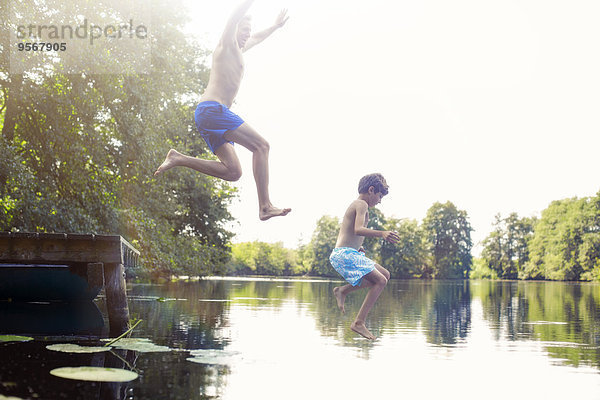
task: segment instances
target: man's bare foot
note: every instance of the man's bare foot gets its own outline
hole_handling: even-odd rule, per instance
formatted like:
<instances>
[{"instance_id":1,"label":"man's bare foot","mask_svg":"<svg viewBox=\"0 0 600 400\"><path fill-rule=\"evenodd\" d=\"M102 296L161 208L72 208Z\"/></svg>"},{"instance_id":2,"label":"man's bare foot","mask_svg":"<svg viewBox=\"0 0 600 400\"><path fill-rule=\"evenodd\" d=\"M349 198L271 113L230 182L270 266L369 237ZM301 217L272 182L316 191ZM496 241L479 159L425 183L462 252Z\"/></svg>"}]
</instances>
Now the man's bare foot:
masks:
<instances>
[{"instance_id":1,"label":"man's bare foot","mask_svg":"<svg viewBox=\"0 0 600 400\"><path fill-rule=\"evenodd\" d=\"M351 330L370 340L375 340L376 338L366 327L364 323L365 322L360 322L354 321L351 325Z\"/></svg>"},{"instance_id":2,"label":"man's bare foot","mask_svg":"<svg viewBox=\"0 0 600 400\"><path fill-rule=\"evenodd\" d=\"M342 287L336 287L333 289L333 293L336 299L338 307L341 310L342 314L345 314L345 307L344 305L346 296L342 293L341 288Z\"/></svg>"},{"instance_id":3,"label":"man's bare foot","mask_svg":"<svg viewBox=\"0 0 600 400\"><path fill-rule=\"evenodd\" d=\"M163 163L159 166L157 170L155 171L154 176L158 175L177 165L176 162L178 158L182 156L182 154L173 149L170 149Z\"/></svg>"},{"instance_id":4,"label":"man's bare foot","mask_svg":"<svg viewBox=\"0 0 600 400\"><path fill-rule=\"evenodd\" d=\"M262 207L259 212L259 219L263 221L265 221L273 217L278 216L284 216L288 214L291 210L291 208L280 209L272 206L265 206L267 207Z\"/></svg>"}]
</instances>

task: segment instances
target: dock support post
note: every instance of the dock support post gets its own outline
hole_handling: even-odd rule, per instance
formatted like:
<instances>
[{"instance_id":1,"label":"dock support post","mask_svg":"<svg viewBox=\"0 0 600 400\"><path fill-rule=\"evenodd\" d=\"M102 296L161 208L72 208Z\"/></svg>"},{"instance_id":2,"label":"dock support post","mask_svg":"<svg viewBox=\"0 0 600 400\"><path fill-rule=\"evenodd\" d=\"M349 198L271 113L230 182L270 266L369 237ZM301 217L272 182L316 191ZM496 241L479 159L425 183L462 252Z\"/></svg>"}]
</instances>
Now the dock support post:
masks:
<instances>
[{"instance_id":1,"label":"dock support post","mask_svg":"<svg viewBox=\"0 0 600 400\"><path fill-rule=\"evenodd\" d=\"M104 281L105 283L104 276L104 263L100 262L96 262L92 263L87 263L87 268L86 273L87 277L87 281L90 288L102 288L105 286Z\"/></svg>"},{"instance_id":2,"label":"dock support post","mask_svg":"<svg viewBox=\"0 0 600 400\"><path fill-rule=\"evenodd\" d=\"M117 336L129 329L129 312L126 293L126 286L124 274L124 268L123 264L111 264L109 263L104 265L104 275L106 300L111 336Z\"/></svg>"}]
</instances>

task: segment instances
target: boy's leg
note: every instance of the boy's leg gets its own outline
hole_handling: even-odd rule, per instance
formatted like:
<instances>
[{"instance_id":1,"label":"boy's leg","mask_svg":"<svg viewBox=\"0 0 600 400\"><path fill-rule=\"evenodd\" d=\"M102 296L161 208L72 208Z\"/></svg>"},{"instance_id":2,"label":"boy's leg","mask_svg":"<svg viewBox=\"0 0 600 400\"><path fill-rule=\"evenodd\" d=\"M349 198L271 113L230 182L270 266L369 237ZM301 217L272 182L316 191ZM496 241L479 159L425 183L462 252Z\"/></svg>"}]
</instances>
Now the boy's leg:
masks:
<instances>
[{"instance_id":1,"label":"boy's leg","mask_svg":"<svg viewBox=\"0 0 600 400\"><path fill-rule=\"evenodd\" d=\"M275 216L285 216L292 210L289 208L281 209L273 206L270 200L268 188L269 180L268 162L269 148L268 142L263 138L247 123L242 123L237 129L226 132L224 136L226 140L235 142L245 147L253 153L253 171L258 193L259 205L259 219L266 220Z\"/></svg>"},{"instance_id":2,"label":"boy's leg","mask_svg":"<svg viewBox=\"0 0 600 400\"><path fill-rule=\"evenodd\" d=\"M371 283L368 281L363 279L360 285L354 286L350 284L338 287L334 287L333 292L337 302L337 304L342 313L345 313L345 307L344 305L346 296L350 293L356 290L363 288L370 287ZM388 270L377 264L375 264L375 268L388 280L390 279L390 274Z\"/></svg>"},{"instance_id":3,"label":"boy's leg","mask_svg":"<svg viewBox=\"0 0 600 400\"><path fill-rule=\"evenodd\" d=\"M240 177L242 172L240 163L233 147L230 143L225 143L217 148L215 153L220 161L212 160L207 160L188 156L180 153L173 149L169 151L165 160L153 175L157 175L171 168L179 166L187 167L208 175L230 181L237 181Z\"/></svg>"},{"instance_id":4,"label":"boy's leg","mask_svg":"<svg viewBox=\"0 0 600 400\"><path fill-rule=\"evenodd\" d=\"M376 338L366 327L365 323L366 317L386 285L388 280L384 274L379 269L376 263L376 269L363 277L363 281L366 280L370 287L357 316L355 320L351 325L351 329L368 339L374 340Z\"/></svg>"},{"instance_id":5,"label":"boy's leg","mask_svg":"<svg viewBox=\"0 0 600 400\"><path fill-rule=\"evenodd\" d=\"M345 299L348 294L359 289L371 286L367 281L363 280L360 285L354 286L350 284L347 284L343 286L333 288L333 293L336 299L338 307L344 315L345 313Z\"/></svg>"},{"instance_id":6,"label":"boy's leg","mask_svg":"<svg viewBox=\"0 0 600 400\"><path fill-rule=\"evenodd\" d=\"M389 280L391 276L390 272L385 268L378 264L375 264L375 268L381 273L382 273L387 280Z\"/></svg>"}]
</instances>

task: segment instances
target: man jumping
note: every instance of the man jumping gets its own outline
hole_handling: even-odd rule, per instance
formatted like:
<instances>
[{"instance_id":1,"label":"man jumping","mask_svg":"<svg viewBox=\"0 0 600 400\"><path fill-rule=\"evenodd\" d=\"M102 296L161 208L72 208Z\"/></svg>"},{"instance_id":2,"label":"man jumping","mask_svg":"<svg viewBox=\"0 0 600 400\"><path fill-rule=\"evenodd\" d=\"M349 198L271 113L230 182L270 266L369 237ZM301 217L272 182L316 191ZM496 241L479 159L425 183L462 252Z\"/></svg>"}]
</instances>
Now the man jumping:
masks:
<instances>
[{"instance_id":1,"label":"man jumping","mask_svg":"<svg viewBox=\"0 0 600 400\"><path fill-rule=\"evenodd\" d=\"M254 0L246 0L235 9L228 21L219 43L213 53L213 61L208 85L195 112L195 121L198 131L218 160L206 160L185 155L173 149L169 150L165 160L158 168L155 175L177 166L189 167L202 173L230 181L238 181L242 172L240 162L234 149L233 143L238 143L253 152L253 172L257 188L259 204L259 218L263 221L273 217L287 215L292 209L274 207L270 200L268 188L269 178L268 158L269 152L269 143L240 117L229 110L239 90L244 70L243 53L265 39L287 22L286 10L281 11L273 25L251 36L251 19L246 14Z\"/></svg>"}]
</instances>

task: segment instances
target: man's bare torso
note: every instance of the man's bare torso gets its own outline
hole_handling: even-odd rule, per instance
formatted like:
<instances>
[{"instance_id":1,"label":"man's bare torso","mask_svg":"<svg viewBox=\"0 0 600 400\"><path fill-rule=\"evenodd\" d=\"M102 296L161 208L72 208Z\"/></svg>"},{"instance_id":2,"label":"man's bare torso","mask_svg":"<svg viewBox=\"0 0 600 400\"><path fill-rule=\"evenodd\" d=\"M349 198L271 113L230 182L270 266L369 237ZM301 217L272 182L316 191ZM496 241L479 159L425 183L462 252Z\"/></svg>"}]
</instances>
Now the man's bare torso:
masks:
<instances>
[{"instance_id":1,"label":"man's bare torso","mask_svg":"<svg viewBox=\"0 0 600 400\"><path fill-rule=\"evenodd\" d=\"M215 50L213 54L213 61L208 85L204 93L201 98L201 101L216 101L229 107L232 105L240 86L244 71L244 63L242 51L238 46L228 45L224 45L220 43Z\"/></svg>"},{"instance_id":2,"label":"man's bare torso","mask_svg":"<svg viewBox=\"0 0 600 400\"><path fill-rule=\"evenodd\" d=\"M336 244L336 247L351 247L358 250L363 244L365 237L356 235L354 231L357 209L358 202L365 202L362 200L354 200L348 208L343 218ZM366 227L368 223L369 215L368 217L368 209L365 214L364 225Z\"/></svg>"}]
</instances>

